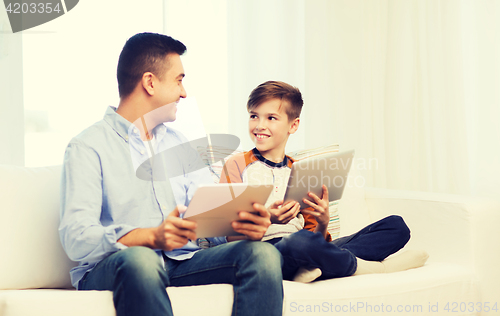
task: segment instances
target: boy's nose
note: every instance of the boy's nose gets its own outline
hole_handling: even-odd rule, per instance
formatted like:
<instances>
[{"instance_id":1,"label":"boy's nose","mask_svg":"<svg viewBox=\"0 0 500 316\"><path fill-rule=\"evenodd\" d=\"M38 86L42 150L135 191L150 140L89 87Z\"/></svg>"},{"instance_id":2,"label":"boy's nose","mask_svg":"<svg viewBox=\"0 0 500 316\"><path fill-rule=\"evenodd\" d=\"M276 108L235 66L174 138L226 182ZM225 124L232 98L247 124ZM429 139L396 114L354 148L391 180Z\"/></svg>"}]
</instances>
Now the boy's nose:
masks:
<instances>
[{"instance_id":1,"label":"boy's nose","mask_svg":"<svg viewBox=\"0 0 500 316\"><path fill-rule=\"evenodd\" d=\"M257 125L256 124L256 128L258 131L266 129L265 122L266 121L259 121Z\"/></svg>"}]
</instances>

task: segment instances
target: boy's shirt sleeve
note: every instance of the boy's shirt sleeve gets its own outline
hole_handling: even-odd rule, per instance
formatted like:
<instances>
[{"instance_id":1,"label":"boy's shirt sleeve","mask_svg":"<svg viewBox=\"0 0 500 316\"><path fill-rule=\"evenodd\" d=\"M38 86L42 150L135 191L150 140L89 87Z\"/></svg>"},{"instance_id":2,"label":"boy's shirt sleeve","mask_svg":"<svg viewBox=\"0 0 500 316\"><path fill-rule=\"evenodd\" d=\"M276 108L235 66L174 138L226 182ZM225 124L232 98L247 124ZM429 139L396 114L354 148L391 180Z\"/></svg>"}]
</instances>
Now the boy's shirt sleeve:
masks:
<instances>
[{"instance_id":1,"label":"boy's shirt sleeve","mask_svg":"<svg viewBox=\"0 0 500 316\"><path fill-rule=\"evenodd\" d=\"M305 214L301 212L304 218L305 223L304 225L304 229L314 232L315 229L318 224L317 221L314 216L313 216L309 214ZM333 240L332 239L331 235L327 230L327 235L325 239L325 240L329 242ZM307 209L311 209L312 211L312 207Z\"/></svg>"},{"instance_id":2,"label":"boy's shirt sleeve","mask_svg":"<svg viewBox=\"0 0 500 316\"><path fill-rule=\"evenodd\" d=\"M224 165L222 171L219 183L243 183L243 170L245 169L246 165L244 154L238 154L229 158Z\"/></svg>"}]
</instances>

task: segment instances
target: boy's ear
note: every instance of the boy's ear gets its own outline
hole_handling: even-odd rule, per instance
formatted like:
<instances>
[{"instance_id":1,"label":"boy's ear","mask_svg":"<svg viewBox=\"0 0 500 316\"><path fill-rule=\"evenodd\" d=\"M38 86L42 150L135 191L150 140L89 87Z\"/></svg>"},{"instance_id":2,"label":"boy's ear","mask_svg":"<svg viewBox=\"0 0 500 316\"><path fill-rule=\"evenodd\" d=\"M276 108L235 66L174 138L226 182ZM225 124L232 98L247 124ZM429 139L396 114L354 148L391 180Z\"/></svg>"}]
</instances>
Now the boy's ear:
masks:
<instances>
[{"instance_id":1,"label":"boy's ear","mask_svg":"<svg viewBox=\"0 0 500 316\"><path fill-rule=\"evenodd\" d=\"M294 134L297 130L299 126L300 120L300 118L295 118L297 119L294 119L289 129L289 134Z\"/></svg>"}]
</instances>

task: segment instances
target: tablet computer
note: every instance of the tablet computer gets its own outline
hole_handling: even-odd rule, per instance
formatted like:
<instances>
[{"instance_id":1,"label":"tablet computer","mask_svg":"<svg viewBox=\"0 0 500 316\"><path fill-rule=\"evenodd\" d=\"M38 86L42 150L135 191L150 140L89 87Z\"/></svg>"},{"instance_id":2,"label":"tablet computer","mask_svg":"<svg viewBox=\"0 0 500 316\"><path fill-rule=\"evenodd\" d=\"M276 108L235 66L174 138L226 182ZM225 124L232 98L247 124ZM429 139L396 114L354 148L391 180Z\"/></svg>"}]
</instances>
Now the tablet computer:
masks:
<instances>
[{"instance_id":1,"label":"tablet computer","mask_svg":"<svg viewBox=\"0 0 500 316\"><path fill-rule=\"evenodd\" d=\"M197 189L186 210L182 218L197 222L198 226L195 231L198 238L241 235L232 230L231 222L239 219L238 214L241 211L245 211L255 213L252 205L255 203L265 204L272 190L272 184L264 185L250 185L243 183L230 184L226 183L222 184L204 185Z\"/></svg>"},{"instance_id":2,"label":"tablet computer","mask_svg":"<svg viewBox=\"0 0 500 316\"><path fill-rule=\"evenodd\" d=\"M285 203L292 200L300 203L302 209L310 206L303 202L304 198L313 201L307 196L308 192L312 192L321 198L322 194L322 185L325 184L328 189L329 195L329 201L339 200L342 196L344 188L346 184L348 175L354 156L355 150L342 151L344 152L328 153L314 156L297 161L293 163L286 193L284 199Z\"/></svg>"}]
</instances>

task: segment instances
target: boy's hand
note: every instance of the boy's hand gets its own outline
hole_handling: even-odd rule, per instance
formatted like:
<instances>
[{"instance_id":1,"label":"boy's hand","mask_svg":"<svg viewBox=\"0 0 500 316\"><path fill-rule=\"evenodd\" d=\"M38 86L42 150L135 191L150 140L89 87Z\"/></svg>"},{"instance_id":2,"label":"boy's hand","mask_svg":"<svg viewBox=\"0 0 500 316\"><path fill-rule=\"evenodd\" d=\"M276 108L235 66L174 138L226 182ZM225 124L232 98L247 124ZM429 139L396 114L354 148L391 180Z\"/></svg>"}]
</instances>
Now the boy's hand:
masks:
<instances>
[{"instance_id":1,"label":"boy's hand","mask_svg":"<svg viewBox=\"0 0 500 316\"><path fill-rule=\"evenodd\" d=\"M302 213L307 214L314 216L318 223L318 225L315 230L315 232L321 232L326 237L326 232L328 225L330 217L329 212L329 198L327 186L323 185L322 188L323 190L322 195L322 199L310 191L307 195L315 201L313 202L303 198L303 202L313 208L313 210L307 209L301 209Z\"/></svg>"},{"instance_id":2,"label":"boy's hand","mask_svg":"<svg viewBox=\"0 0 500 316\"><path fill-rule=\"evenodd\" d=\"M283 200L278 200L271 205L269 209L271 223L278 224L285 224L297 216L300 211L300 204L294 201L290 201L283 205ZM281 207L278 206L282 205Z\"/></svg>"},{"instance_id":3,"label":"boy's hand","mask_svg":"<svg viewBox=\"0 0 500 316\"><path fill-rule=\"evenodd\" d=\"M232 222L232 226L235 231L244 235L251 240L261 240L271 223L270 219L270 215L267 209L262 205L254 202L253 207L257 214L242 211L238 214L241 221L236 221Z\"/></svg>"}]
</instances>

